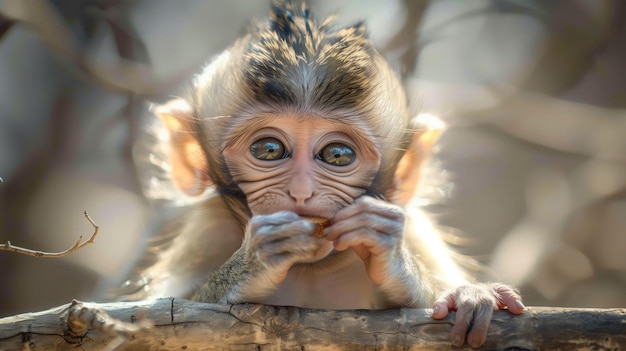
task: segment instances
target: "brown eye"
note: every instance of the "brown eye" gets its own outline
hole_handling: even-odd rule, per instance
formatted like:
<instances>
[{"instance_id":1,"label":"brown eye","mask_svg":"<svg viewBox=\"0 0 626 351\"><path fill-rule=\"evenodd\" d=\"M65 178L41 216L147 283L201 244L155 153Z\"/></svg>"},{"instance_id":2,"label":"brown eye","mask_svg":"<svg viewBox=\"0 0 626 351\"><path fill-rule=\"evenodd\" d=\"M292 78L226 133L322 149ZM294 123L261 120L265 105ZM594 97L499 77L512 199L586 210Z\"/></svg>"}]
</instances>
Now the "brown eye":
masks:
<instances>
[{"instance_id":1,"label":"brown eye","mask_svg":"<svg viewBox=\"0 0 626 351\"><path fill-rule=\"evenodd\" d=\"M356 158L354 151L349 147L343 144L339 143L332 143L325 146L319 153L316 158L321 160L326 163L337 166L346 166L352 163Z\"/></svg>"},{"instance_id":2,"label":"brown eye","mask_svg":"<svg viewBox=\"0 0 626 351\"><path fill-rule=\"evenodd\" d=\"M288 155L283 144L276 138L267 137L258 140L253 143L250 147L250 151L252 155L256 158L260 160L276 160L286 158Z\"/></svg>"}]
</instances>

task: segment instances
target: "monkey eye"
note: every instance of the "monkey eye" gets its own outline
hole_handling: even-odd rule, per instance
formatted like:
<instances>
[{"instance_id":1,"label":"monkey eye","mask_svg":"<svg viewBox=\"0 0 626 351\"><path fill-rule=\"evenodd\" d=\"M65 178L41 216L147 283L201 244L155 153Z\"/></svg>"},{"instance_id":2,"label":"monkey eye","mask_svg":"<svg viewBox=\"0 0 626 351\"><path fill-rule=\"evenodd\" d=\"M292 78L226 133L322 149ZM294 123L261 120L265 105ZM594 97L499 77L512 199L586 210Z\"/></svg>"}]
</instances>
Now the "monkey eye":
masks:
<instances>
[{"instance_id":1,"label":"monkey eye","mask_svg":"<svg viewBox=\"0 0 626 351\"><path fill-rule=\"evenodd\" d=\"M340 166L346 166L351 164L356 158L354 151L346 145L339 143L331 143L322 148L322 149L316 157L318 159L322 161L331 165Z\"/></svg>"},{"instance_id":2,"label":"monkey eye","mask_svg":"<svg viewBox=\"0 0 626 351\"><path fill-rule=\"evenodd\" d=\"M253 156L257 159L262 160L276 160L286 158L288 154L282 142L275 138L270 137L266 137L258 140L253 143L250 147L250 151Z\"/></svg>"}]
</instances>

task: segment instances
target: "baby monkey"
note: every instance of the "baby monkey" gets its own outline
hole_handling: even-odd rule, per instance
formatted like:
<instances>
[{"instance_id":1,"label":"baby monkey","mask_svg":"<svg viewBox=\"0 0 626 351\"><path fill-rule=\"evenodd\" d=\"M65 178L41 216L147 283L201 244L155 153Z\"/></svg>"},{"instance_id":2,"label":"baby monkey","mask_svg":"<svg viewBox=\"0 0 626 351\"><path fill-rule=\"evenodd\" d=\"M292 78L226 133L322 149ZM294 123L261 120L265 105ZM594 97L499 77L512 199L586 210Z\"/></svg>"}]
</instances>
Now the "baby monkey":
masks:
<instances>
[{"instance_id":1,"label":"baby monkey","mask_svg":"<svg viewBox=\"0 0 626 351\"><path fill-rule=\"evenodd\" d=\"M296 1L273 2L269 19L238 40L197 74L186 96L155 109L167 133L154 132L153 156L159 154L163 159L150 158L148 164L163 171L159 180L169 179L174 186L168 194L158 196L187 204L187 216L177 222L166 244L153 249L154 262L139 273L141 278L128 284L140 289L131 298L172 295L192 298L197 301L232 304L245 302L329 309L375 309L409 307L434 307L433 317L440 320L456 309L456 321L450 336L454 346L468 342L473 348L484 344L493 310L506 309L516 315L525 310L518 292L503 284L471 283L456 264L432 221L419 208L416 201L424 164L444 125L433 117L416 115L410 108L400 80L368 40L364 23L337 29L330 18L320 21L312 17L306 4Z\"/></svg>"}]
</instances>

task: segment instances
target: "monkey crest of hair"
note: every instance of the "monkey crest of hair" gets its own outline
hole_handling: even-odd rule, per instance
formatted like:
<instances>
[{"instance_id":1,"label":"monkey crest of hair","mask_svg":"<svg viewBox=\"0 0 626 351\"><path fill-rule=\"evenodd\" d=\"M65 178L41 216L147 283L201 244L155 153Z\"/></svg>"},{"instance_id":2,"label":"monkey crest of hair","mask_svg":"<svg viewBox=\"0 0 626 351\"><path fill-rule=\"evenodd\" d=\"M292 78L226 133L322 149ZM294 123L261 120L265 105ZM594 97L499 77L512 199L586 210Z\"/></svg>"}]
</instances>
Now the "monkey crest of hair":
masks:
<instances>
[{"instance_id":1,"label":"monkey crest of hair","mask_svg":"<svg viewBox=\"0 0 626 351\"><path fill-rule=\"evenodd\" d=\"M383 57L374 49L366 34L365 24L360 23L344 28L336 28L332 16L321 21L312 17L307 4L297 1L273 2L269 20L257 25L257 29L237 41L232 48L219 56L196 77L192 99L196 117L201 125L199 132L206 148L222 150L224 146L218 143L222 135L228 135L240 125L237 121L249 119L261 113L273 114L312 115L359 127L368 135L381 154L382 163L371 190L383 192L391 182L395 166L410 142L411 115L402 85ZM220 178L226 169L223 160L211 158L211 152L206 152L212 179L220 190L228 189L232 194L237 192L232 180ZM226 92L223 94L208 94L204 92Z\"/></svg>"},{"instance_id":2,"label":"monkey crest of hair","mask_svg":"<svg viewBox=\"0 0 626 351\"><path fill-rule=\"evenodd\" d=\"M373 50L365 36L365 29L362 23L333 33L329 27L332 20L328 19L320 24L310 17L308 8L303 2L300 9L294 8L294 3L288 2L284 8L275 4L268 24L261 32L257 42L252 45L247 56L248 69L246 78L255 100L300 107L307 106L322 106L328 110L343 109L354 109L371 94L374 75L372 62Z\"/></svg>"}]
</instances>

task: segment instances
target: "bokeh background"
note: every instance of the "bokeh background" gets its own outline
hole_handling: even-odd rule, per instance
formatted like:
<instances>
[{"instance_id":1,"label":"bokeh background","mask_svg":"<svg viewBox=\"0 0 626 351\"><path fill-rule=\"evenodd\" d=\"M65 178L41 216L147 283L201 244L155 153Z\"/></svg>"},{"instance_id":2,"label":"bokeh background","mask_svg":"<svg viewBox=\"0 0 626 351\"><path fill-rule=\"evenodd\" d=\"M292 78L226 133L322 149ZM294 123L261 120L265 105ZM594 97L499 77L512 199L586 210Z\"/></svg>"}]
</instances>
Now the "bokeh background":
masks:
<instances>
[{"instance_id":1,"label":"bokeh background","mask_svg":"<svg viewBox=\"0 0 626 351\"><path fill-rule=\"evenodd\" d=\"M402 76L414 100L423 102L424 110L442 116L451 127L439 142L439 159L452 180L446 205L437 207L438 219L456 234L464 252L480 259L492 273L482 279L496 279L520 286L527 305L598 307L626 307L626 3L620 0L508 0L348 0L310 0L313 9L321 15L336 13L343 24L367 20L371 39ZM44 251L61 251L72 245L80 235L90 236L92 229L81 213L86 209L101 228L96 243L62 259L40 259L0 251L0 316L44 309L78 299L103 300L107 289L120 283L141 252L146 239L155 231L155 207L144 198L131 156L133 144L141 133L149 104L161 102L177 94L185 80L214 55L225 49L245 29L251 18L267 16L269 1L63 0L0 0L0 178L0 241Z\"/></svg>"}]
</instances>

